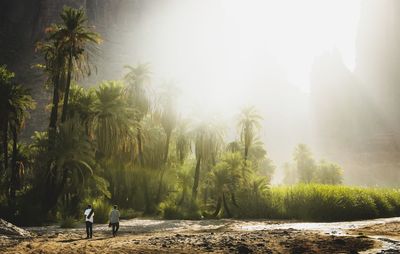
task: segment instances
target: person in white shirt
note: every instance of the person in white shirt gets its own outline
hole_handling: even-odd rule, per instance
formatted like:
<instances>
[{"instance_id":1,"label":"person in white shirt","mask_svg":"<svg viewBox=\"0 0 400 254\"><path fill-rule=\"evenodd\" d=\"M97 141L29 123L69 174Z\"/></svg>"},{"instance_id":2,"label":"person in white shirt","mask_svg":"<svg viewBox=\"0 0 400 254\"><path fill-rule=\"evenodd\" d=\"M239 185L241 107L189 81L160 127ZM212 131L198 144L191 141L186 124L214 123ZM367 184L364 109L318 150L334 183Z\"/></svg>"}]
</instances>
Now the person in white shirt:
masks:
<instances>
[{"instance_id":1,"label":"person in white shirt","mask_svg":"<svg viewBox=\"0 0 400 254\"><path fill-rule=\"evenodd\" d=\"M93 223L94 211L91 205L88 205L86 210L84 212L85 219L86 225L86 229L87 237L85 238L92 238L92 227Z\"/></svg>"}]
</instances>

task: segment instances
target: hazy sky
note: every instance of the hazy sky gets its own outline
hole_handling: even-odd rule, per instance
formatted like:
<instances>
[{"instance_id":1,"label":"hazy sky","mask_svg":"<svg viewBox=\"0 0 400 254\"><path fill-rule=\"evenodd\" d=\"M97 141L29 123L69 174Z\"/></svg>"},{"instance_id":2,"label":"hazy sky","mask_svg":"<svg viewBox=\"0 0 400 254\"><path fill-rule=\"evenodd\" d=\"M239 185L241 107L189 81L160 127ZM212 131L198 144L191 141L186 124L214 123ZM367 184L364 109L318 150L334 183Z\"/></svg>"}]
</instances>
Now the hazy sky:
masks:
<instances>
[{"instance_id":1,"label":"hazy sky","mask_svg":"<svg viewBox=\"0 0 400 254\"><path fill-rule=\"evenodd\" d=\"M346 65L350 68L354 67L355 40L360 4L360 0L336 0L332 1L322 0L314 0L292 1L288 0L272 1L262 1L221 0L224 13L224 19L229 37L233 38L238 33L243 40L234 42L232 47L247 48L252 42L245 39L250 38L255 40L256 49L252 46L251 50L266 51L274 56L286 71L289 81L307 91L309 86L309 73L314 57L329 49L336 48L340 50ZM245 49L244 55L248 53Z\"/></svg>"},{"instance_id":2,"label":"hazy sky","mask_svg":"<svg viewBox=\"0 0 400 254\"><path fill-rule=\"evenodd\" d=\"M359 15L360 0L335 0L331 1L315 0L292 1L288 0L271 1L263 0L213 0L191 1L170 0L163 1L149 10L139 25L139 32L128 44L137 46L139 50L129 59L134 59L138 62L151 62L155 81L174 79L182 89L186 101L182 102L185 109L191 104L201 104L205 111L214 110L225 113L234 107L250 103L255 97L247 92L254 86L266 86L273 87L279 85L275 78L270 79L268 72L273 72L276 76L285 80L305 93L309 92L309 74L314 58L327 50L336 48L341 51L345 63L351 70L354 66L355 37ZM204 99L208 102L204 106Z\"/></svg>"},{"instance_id":3,"label":"hazy sky","mask_svg":"<svg viewBox=\"0 0 400 254\"><path fill-rule=\"evenodd\" d=\"M273 158L280 162L290 159L293 147L299 142L310 143L309 80L309 73L315 57L335 48L342 53L344 62L351 70L354 66L355 42L359 17L360 0L277 0L273 1L261 0L171 0L159 1L153 6L149 6L144 15L132 22L136 26L127 28L135 31L133 35L126 33L129 38L118 38L130 50L120 55L124 64L135 64L139 62L150 62L153 75L153 84L160 84L165 80L174 80L181 92L180 111L190 115L194 108L207 117L217 112L223 119L230 121L243 105L255 105L264 118L262 137ZM120 33L116 36L125 36Z\"/></svg>"}]
</instances>

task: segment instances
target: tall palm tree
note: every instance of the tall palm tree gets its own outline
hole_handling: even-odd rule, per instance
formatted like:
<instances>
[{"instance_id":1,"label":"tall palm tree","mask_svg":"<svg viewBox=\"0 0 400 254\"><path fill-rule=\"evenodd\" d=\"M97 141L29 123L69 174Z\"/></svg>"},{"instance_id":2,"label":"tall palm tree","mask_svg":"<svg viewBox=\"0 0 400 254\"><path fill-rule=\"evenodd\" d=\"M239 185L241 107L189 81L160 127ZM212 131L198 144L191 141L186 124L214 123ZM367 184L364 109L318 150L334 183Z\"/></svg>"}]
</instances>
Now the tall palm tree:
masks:
<instances>
[{"instance_id":1,"label":"tall palm tree","mask_svg":"<svg viewBox=\"0 0 400 254\"><path fill-rule=\"evenodd\" d=\"M12 93L12 87L13 89L12 81L15 75L11 72L6 69L6 66L1 65L0 68L0 119L2 136L3 154L3 164L4 162L3 169L5 174L8 168L8 140L10 115L12 110L9 99Z\"/></svg>"},{"instance_id":2,"label":"tall palm tree","mask_svg":"<svg viewBox=\"0 0 400 254\"><path fill-rule=\"evenodd\" d=\"M84 74L90 75L90 65L89 61L90 51L90 46L101 43L99 34L95 33L88 27L85 13L83 9L76 9L69 7L65 7L61 14L62 23L55 32L51 34L50 39L53 40L59 44L61 48L65 53L66 59L66 73L67 71L66 79L65 92L61 119L62 123L66 120L68 107L70 86L71 86L71 80L74 69L74 65Z\"/></svg>"},{"instance_id":3,"label":"tall palm tree","mask_svg":"<svg viewBox=\"0 0 400 254\"><path fill-rule=\"evenodd\" d=\"M10 122L10 128L12 135L12 147L13 147L11 164L12 170L9 189L11 205L15 203L16 191L18 187L18 173L19 171L17 162L18 152L18 146L17 148L18 140L18 136L24 125L26 118L29 117L29 110L31 110L35 107L35 103L30 95L29 91L19 85L14 87L12 97L10 97L9 101L12 101L12 105L13 111L11 115Z\"/></svg>"},{"instance_id":4,"label":"tall palm tree","mask_svg":"<svg viewBox=\"0 0 400 254\"><path fill-rule=\"evenodd\" d=\"M176 158L177 157L180 164L183 165L185 160L189 155L191 152L191 135L189 130L190 126L190 122L187 120L180 120L178 124L177 125L175 143Z\"/></svg>"},{"instance_id":5,"label":"tall palm tree","mask_svg":"<svg viewBox=\"0 0 400 254\"><path fill-rule=\"evenodd\" d=\"M161 169L160 177L158 186L158 190L156 198L156 202L160 201L163 180L167 165L168 161L170 142L172 133L175 128L177 124L177 114L176 109L174 103L174 95L176 95L174 92L174 88L171 84L167 84L164 91L160 94L158 102L158 106L154 114L160 123L160 124L164 131L166 136L164 152L163 165Z\"/></svg>"},{"instance_id":6,"label":"tall palm tree","mask_svg":"<svg viewBox=\"0 0 400 254\"><path fill-rule=\"evenodd\" d=\"M249 150L250 148L253 144L256 139L257 132L257 128L258 129L262 128L260 122L263 118L259 115L254 107L246 107L241 110L238 123L238 128L240 131L240 139L244 146L244 157L245 165L246 165L248 158Z\"/></svg>"},{"instance_id":7,"label":"tall palm tree","mask_svg":"<svg viewBox=\"0 0 400 254\"><path fill-rule=\"evenodd\" d=\"M46 41L37 43L36 49L42 52L44 56L45 62L44 68L48 75L47 84L53 86L53 93L50 118L49 125L49 138L50 144L49 149L51 149L54 142L55 133L58 119L59 103L62 97L64 89L65 75L65 50L61 47L62 45L61 41L57 41L50 39L60 28L56 24L46 29L47 36Z\"/></svg>"},{"instance_id":8,"label":"tall palm tree","mask_svg":"<svg viewBox=\"0 0 400 254\"><path fill-rule=\"evenodd\" d=\"M149 89L148 84L150 80L150 72L148 64L139 64L134 67L128 65L124 67L129 70L124 78L127 83L127 92L129 99L129 103L137 110L136 119L138 123L141 123L142 119L146 116L150 109L150 101L148 93ZM137 131L138 153L140 165L143 167L145 166L144 160L143 149L143 138L141 126L137 126Z\"/></svg>"},{"instance_id":9,"label":"tall palm tree","mask_svg":"<svg viewBox=\"0 0 400 254\"><path fill-rule=\"evenodd\" d=\"M177 125L177 113L174 99L176 99L176 91L175 93L176 88L171 84L167 84L163 91L159 96L158 103L158 107L156 108L155 115L160 123L165 133L166 137L164 157L164 163L167 163L169 153L169 149L171 136L173 131Z\"/></svg>"},{"instance_id":10,"label":"tall palm tree","mask_svg":"<svg viewBox=\"0 0 400 254\"><path fill-rule=\"evenodd\" d=\"M215 122L200 122L194 130L194 144L196 160L194 179L192 191L192 201L195 201L197 199L198 189L200 181L200 173L201 167L205 168L207 162L216 165L216 159L218 152L219 152L223 142L223 136L224 134L223 129Z\"/></svg>"},{"instance_id":11,"label":"tall palm tree","mask_svg":"<svg viewBox=\"0 0 400 254\"><path fill-rule=\"evenodd\" d=\"M8 132L10 131L12 135L12 145L13 149L12 153L11 176L9 187L9 198L10 204L13 204L15 200L15 194L17 187L18 176L17 171L17 159L18 151L17 147L18 141L18 135L24 124L25 120L29 115L28 111L34 108L35 104L28 90L19 85L16 85L12 80L14 76L13 73L9 72L4 66L0 66L0 111L1 119L3 124L2 128L4 161L4 170L8 171Z\"/></svg>"}]
</instances>

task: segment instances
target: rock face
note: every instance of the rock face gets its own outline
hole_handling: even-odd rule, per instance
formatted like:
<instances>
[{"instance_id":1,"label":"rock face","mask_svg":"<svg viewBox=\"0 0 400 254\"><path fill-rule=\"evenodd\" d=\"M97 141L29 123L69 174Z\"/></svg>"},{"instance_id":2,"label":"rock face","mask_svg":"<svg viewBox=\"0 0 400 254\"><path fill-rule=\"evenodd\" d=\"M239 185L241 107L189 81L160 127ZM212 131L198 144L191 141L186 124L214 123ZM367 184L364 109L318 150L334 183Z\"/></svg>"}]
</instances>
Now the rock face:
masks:
<instances>
[{"instance_id":1,"label":"rock face","mask_svg":"<svg viewBox=\"0 0 400 254\"><path fill-rule=\"evenodd\" d=\"M99 57L95 60L98 67L97 75L80 83L92 84L100 80L118 78L116 68L121 69L121 64L118 56L124 55L122 51L124 36L118 36L118 33L131 33L133 25L139 18L145 7L156 1L130 0L46 0L5 0L0 2L0 64L6 64L11 71L15 72L17 81L30 89L33 96L37 103L37 109L33 111L22 136L26 138L30 137L34 130L46 130L49 114L46 107L50 99L50 93L46 92L43 85L45 78L41 72L32 66L41 62L41 57L35 50L35 43L43 39L45 27L60 20L59 14L64 6L69 6L86 10L89 22L103 37L104 42L100 49Z\"/></svg>"},{"instance_id":2,"label":"rock face","mask_svg":"<svg viewBox=\"0 0 400 254\"><path fill-rule=\"evenodd\" d=\"M8 222L2 219L0 219L0 236L2 236L14 238L28 238L33 236L31 233Z\"/></svg>"},{"instance_id":3,"label":"rock face","mask_svg":"<svg viewBox=\"0 0 400 254\"><path fill-rule=\"evenodd\" d=\"M317 60L311 75L313 106L320 150L324 152L326 157L334 159L344 166L347 178L352 180L348 183L368 185L390 185L397 186L400 175L399 165L400 161L400 85L400 74L398 70L400 62L400 2L395 0L384 0L380 1L363 0L360 11L360 18L356 43L356 64L354 72L349 71L342 62L339 52L334 52L326 55Z\"/></svg>"}]
</instances>

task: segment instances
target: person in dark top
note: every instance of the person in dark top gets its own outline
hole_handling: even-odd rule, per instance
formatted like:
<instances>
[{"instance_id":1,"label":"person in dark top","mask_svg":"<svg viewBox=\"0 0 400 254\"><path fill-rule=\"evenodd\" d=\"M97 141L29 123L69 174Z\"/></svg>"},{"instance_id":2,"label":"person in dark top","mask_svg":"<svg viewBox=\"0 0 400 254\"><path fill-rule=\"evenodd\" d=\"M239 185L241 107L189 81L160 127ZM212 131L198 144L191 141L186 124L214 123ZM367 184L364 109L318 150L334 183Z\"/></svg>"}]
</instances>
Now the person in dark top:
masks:
<instances>
[{"instance_id":1,"label":"person in dark top","mask_svg":"<svg viewBox=\"0 0 400 254\"><path fill-rule=\"evenodd\" d=\"M120 214L118 210L118 206L116 205L114 205L113 209L110 214L110 226L112 226L112 229L113 237L115 237L117 232L119 228L119 220Z\"/></svg>"}]
</instances>

